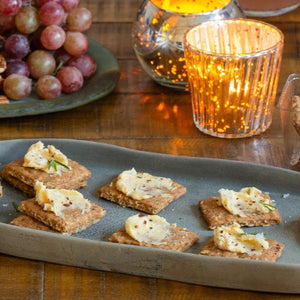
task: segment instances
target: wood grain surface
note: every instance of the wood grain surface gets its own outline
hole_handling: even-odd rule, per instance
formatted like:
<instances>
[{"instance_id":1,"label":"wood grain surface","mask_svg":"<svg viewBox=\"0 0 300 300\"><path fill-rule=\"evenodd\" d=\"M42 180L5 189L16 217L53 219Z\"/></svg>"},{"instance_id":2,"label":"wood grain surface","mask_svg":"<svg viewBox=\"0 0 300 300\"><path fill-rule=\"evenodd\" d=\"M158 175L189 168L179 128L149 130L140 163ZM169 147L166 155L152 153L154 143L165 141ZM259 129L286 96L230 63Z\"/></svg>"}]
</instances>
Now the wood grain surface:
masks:
<instances>
[{"instance_id":1,"label":"wood grain surface","mask_svg":"<svg viewBox=\"0 0 300 300\"><path fill-rule=\"evenodd\" d=\"M278 109L274 110L272 125L266 132L258 136L244 139L231 140L214 138L199 132L193 124L190 94L181 92L159 86L148 77L139 64L132 49L131 38L131 29L141 0L81 0L81 4L92 11L94 22L87 34L112 52L118 60L121 72L120 79L114 91L107 96L91 103L71 110L43 115L0 119L0 140L36 138L66 138L87 140L116 145L134 149L177 155L218 158L251 162L289 168L288 158L285 152L283 136ZM300 295L262 293L200 286L165 280L92 270L23 259L0 254L0 300L19 299L37 300L76 299L173 299L181 300L190 299L210 300L215 299L244 299L284 300L300 299ZM285 44L277 97L278 97L289 74L300 72L300 8L282 16L260 19L276 26L284 32Z\"/></svg>"}]
</instances>

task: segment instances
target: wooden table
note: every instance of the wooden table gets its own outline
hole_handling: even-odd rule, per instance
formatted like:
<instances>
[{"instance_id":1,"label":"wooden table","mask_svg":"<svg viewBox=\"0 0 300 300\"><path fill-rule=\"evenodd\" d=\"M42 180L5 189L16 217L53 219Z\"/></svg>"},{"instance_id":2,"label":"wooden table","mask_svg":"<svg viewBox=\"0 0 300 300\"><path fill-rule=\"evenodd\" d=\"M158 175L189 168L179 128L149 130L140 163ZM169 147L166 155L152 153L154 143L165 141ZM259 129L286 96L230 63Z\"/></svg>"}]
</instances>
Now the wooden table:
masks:
<instances>
[{"instance_id":1,"label":"wooden table","mask_svg":"<svg viewBox=\"0 0 300 300\"><path fill-rule=\"evenodd\" d=\"M231 140L214 138L200 133L193 124L191 106L189 94L180 92L162 87L153 82L143 71L134 54L131 43L131 29L140 0L81 0L82 5L93 11L94 24L87 34L107 48L117 57L120 66L121 76L116 88L111 94L99 100L72 110L42 115L4 119L0 119L0 139L53 138L69 138L87 140L117 145L135 149L178 155L217 158L252 162L288 168L288 160L284 151L284 145L279 113L275 110L272 126L265 133L251 138ZM152 278L146 278L79 268L17 258L6 255L0 255L0 299L138 299L300 299L298 295L284 295L225 289L193 285L171 281ZM263 19L279 27L285 33L285 48L278 90L279 94L289 73L300 72L300 8L296 11L277 17Z\"/></svg>"}]
</instances>

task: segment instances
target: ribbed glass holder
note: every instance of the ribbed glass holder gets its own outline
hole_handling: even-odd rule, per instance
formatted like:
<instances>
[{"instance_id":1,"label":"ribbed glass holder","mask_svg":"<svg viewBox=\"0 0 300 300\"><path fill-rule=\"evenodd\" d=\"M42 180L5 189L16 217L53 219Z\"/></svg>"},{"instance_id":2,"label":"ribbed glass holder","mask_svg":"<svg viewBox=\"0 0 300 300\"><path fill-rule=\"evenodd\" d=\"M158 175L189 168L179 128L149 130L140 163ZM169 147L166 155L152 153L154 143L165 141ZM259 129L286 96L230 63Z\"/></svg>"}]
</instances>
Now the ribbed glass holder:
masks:
<instances>
[{"instance_id":1,"label":"ribbed glass holder","mask_svg":"<svg viewBox=\"0 0 300 300\"><path fill-rule=\"evenodd\" d=\"M283 34L275 27L266 23L247 19L236 19L234 20L208 21L197 26L188 31L184 38L185 48L185 56L191 92L194 122L196 126L200 131L213 136L225 138L239 138L257 135L265 131L270 125L272 121L272 112L274 107L284 40Z\"/></svg>"}]
</instances>

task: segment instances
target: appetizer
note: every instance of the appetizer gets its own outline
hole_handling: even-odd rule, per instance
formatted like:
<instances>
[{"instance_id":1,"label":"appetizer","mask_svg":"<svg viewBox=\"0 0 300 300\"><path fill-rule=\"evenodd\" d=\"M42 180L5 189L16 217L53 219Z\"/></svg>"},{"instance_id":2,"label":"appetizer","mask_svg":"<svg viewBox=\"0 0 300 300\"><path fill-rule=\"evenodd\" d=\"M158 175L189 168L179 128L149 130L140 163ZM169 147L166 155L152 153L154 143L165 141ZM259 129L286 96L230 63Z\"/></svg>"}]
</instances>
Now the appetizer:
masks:
<instances>
[{"instance_id":1,"label":"appetizer","mask_svg":"<svg viewBox=\"0 0 300 300\"><path fill-rule=\"evenodd\" d=\"M245 233L237 223L234 223L228 226L221 226L215 229L213 237L211 237L209 241L201 250L200 254L204 255L247 259L268 261L273 262L277 260L281 255L284 249L284 245L281 243L274 240L266 239L262 233L255 234L251 233L249 234Z\"/></svg>"},{"instance_id":2,"label":"appetizer","mask_svg":"<svg viewBox=\"0 0 300 300\"><path fill-rule=\"evenodd\" d=\"M75 190L57 189L47 189L42 182L36 182L35 186L36 194L35 198L30 199L23 201L19 204L18 209L26 215L40 222L54 230L67 235L75 234L84 230L90 226L98 222L107 212L101 207L84 198L82 194ZM13 220L10 224L27 227L34 226L30 228L38 229L35 222L28 222L28 218Z\"/></svg>"},{"instance_id":3,"label":"appetizer","mask_svg":"<svg viewBox=\"0 0 300 300\"><path fill-rule=\"evenodd\" d=\"M258 189L254 187L246 187L237 192L232 190L224 189L219 189L219 197L211 197L199 201L199 205L202 213L210 229L214 229L222 225L229 225L236 222L242 226L268 226L282 223L281 222L281 217L277 209L271 201L269 195L263 193Z\"/></svg>"},{"instance_id":4,"label":"appetizer","mask_svg":"<svg viewBox=\"0 0 300 300\"><path fill-rule=\"evenodd\" d=\"M166 219L157 215L146 215L142 213L135 215L128 218L125 223L125 228L119 230L111 235L108 241L119 243L155 248L157 248L182 252L190 247L199 240L199 236L195 233L188 230L188 229L179 227L175 224L169 224Z\"/></svg>"},{"instance_id":5,"label":"appetizer","mask_svg":"<svg viewBox=\"0 0 300 300\"><path fill-rule=\"evenodd\" d=\"M32 197L35 195L34 186L35 182L38 181L42 182L49 188L78 189L87 185L86 179L90 177L91 175L90 171L85 167L67 158L62 152L51 145L46 146L40 141L30 146L25 156L14 161L6 165L0 174L2 178L21 191L25 194Z\"/></svg>"},{"instance_id":6,"label":"appetizer","mask_svg":"<svg viewBox=\"0 0 300 300\"><path fill-rule=\"evenodd\" d=\"M116 203L124 207L129 207L151 214L156 214L166 207L170 203L186 193L186 188L168 178L155 176L145 173L138 172L134 169L124 171L116 178L98 190L98 196Z\"/></svg>"}]
</instances>

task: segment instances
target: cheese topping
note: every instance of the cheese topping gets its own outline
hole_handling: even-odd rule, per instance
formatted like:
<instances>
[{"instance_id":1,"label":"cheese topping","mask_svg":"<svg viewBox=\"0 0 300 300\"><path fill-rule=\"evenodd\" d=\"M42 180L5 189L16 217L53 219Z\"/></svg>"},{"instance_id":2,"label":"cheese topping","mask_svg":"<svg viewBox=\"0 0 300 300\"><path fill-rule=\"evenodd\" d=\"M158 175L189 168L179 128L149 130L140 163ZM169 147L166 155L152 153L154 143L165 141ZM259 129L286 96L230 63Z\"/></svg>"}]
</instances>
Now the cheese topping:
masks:
<instances>
[{"instance_id":1,"label":"cheese topping","mask_svg":"<svg viewBox=\"0 0 300 300\"><path fill-rule=\"evenodd\" d=\"M153 215L149 216L142 214L138 214L128 218L125 223L125 229L128 235L129 235L134 239L138 241L157 245L162 244L165 237L169 234L169 230L171 226L175 226L177 225L172 225L167 222L164 218L157 215Z\"/></svg>"},{"instance_id":2,"label":"cheese topping","mask_svg":"<svg viewBox=\"0 0 300 300\"><path fill-rule=\"evenodd\" d=\"M214 242L216 246L220 249L227 250L232 252L241 253L246 253L249 255L260 255L264 249L269 249L269 243L265 239L263 233L255 234L256 235L251 234L247 234L241 229L239 224L235 223L229 226L221 226L214 230Z\"/></svg>"},{"instance_id":3,"label":"cheese topping","mask_svg":"<svg viewBox=\"0 0 300 300\"><path fill-rule=\"evenodd\" d=\"M254 187L247 187L242 189L238 193L232 190L224 189L219 190L220 195L218 199L218 204L223 207L231 213L235 215L238 215L242 217L246 216L246 213L263 213L261 214L267 213L275 209L275 207L271 205L269 198L265 195L258 189Z\"/></svg>"},{"instance_id":4,"label":"cheese topping","mask_svg":"<svg viewBox=\"0 0 300 300\"><path fill-rule=\"evenodd\" d=\"M35 184L36 197L35 198L36 202L46 211L52 211L56 215L62 217L64 216L64 210L68 209L80 209L82 212L82 214L89 210L91 206L90 201L84 198L82 194L74 190L58 189L49 189L45 187L43 183L37 181Z\"/></svg>"},{"instance_id":5,"label":"cheese topping","mask_svg":"<svg viewBox=\"0 0 300 300\"><path fill-rule=\"evenodd\" d=\"M119 175L116 184L117 189L122 192L126 195L138 200L146 199L160 195L167 197L169 195L165 193L165 189L172 191L173 187L173 182L171 179L162 177L153 176L147 173L137 173L135 169L133 169L124 171Z\"/></svg>"},{"instance_id":6,"label":"cheese topping","mask_svg":"<svg viewBox=\"0 0 300 300\"><path fill-rule=\"evenodd\" d=\"M24 161L23 166L26 167L30 167L42 170L48 173L56 173L61 174L61 171L66 171L70 169L68 165L68 159L60 150L56 149L53 145L49 145L45 148L43 143L40 141L30 146L27 152L24 157Z\"/></svg>"}]
</instances>

